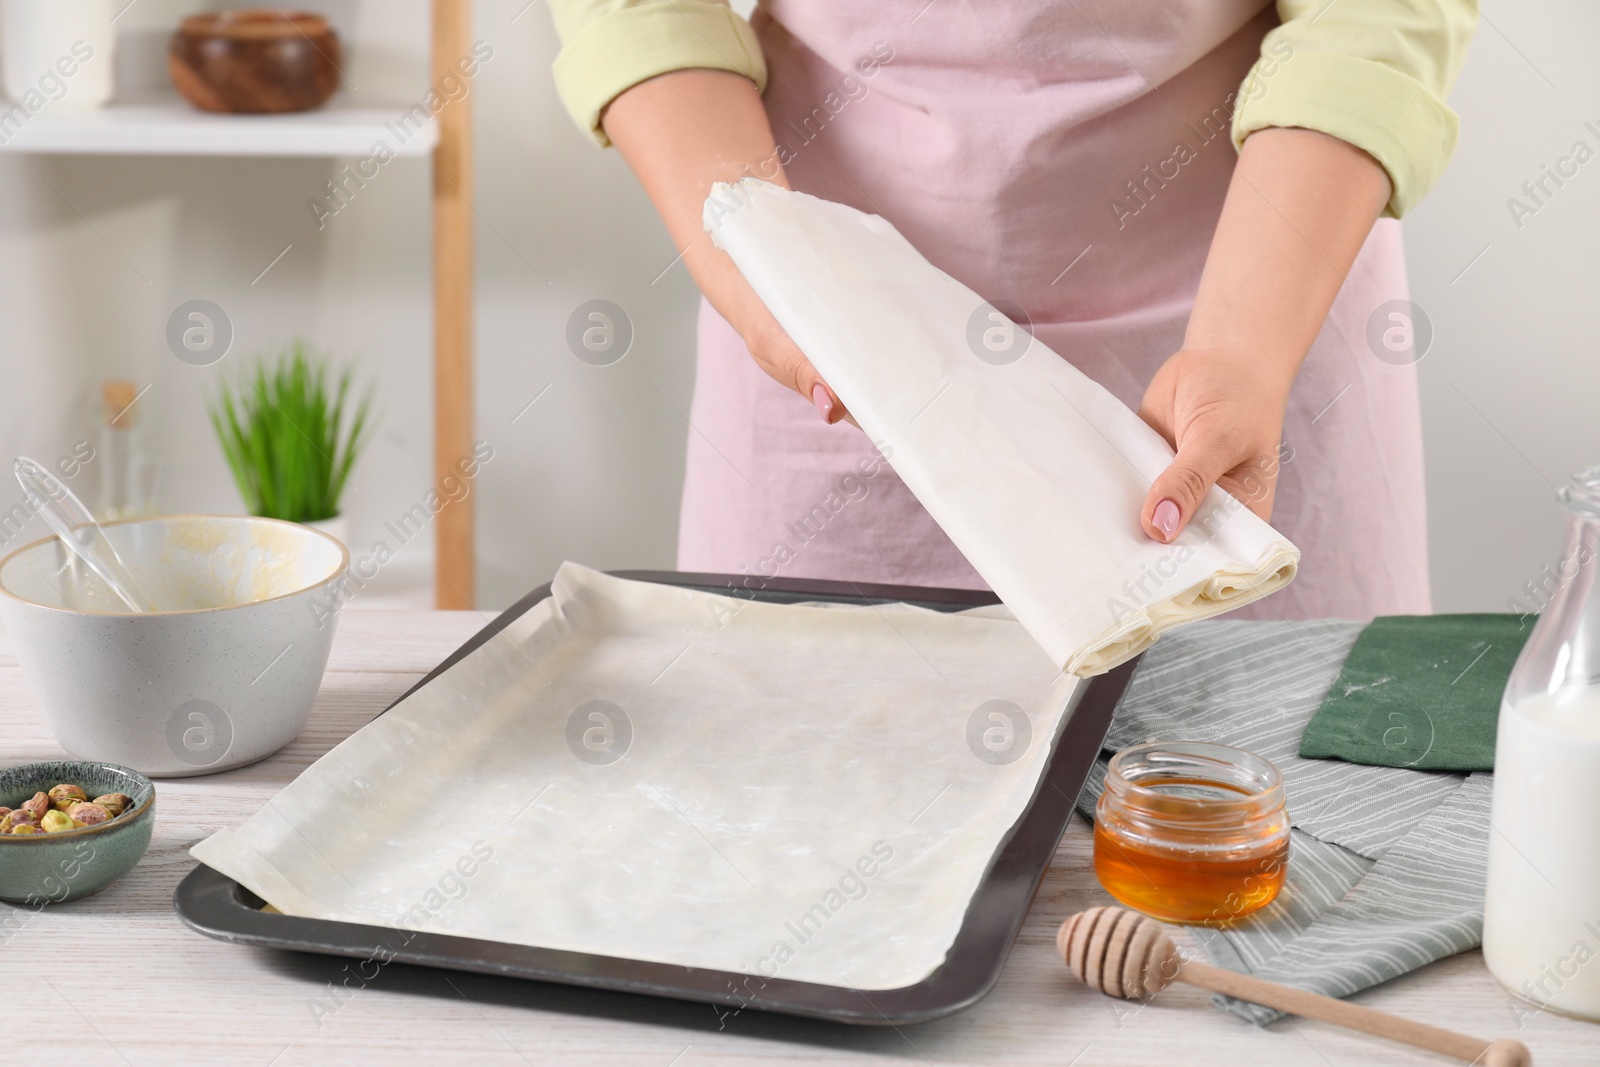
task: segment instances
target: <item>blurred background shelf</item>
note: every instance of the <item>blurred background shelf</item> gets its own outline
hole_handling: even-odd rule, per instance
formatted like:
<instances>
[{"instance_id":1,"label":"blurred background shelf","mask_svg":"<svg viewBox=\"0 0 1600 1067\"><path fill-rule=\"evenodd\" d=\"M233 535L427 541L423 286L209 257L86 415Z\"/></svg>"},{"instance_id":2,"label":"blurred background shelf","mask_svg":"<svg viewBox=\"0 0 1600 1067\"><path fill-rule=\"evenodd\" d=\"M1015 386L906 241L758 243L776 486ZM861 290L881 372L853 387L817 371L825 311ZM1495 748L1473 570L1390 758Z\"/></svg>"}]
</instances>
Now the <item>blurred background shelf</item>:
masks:
<instances>
[{"instance_id":1,"label":"blurred background shelf","mask_svg":"<svg viewBox=\"0 0 1600 1067\"><path fill-rule=\"evenodd\" d=\"M453 485L474 451L474 226L471 73L493 53L474 44L471 0L327 0L348 49L337 63L339 93L318 109L282 114L218 114L197 110L171 88L170 40L194 0L148 0L137 7L128 2L113 19L117 58L109 105L86 110L59 110L46 102L36 112L13 100L0 100L0 157L13 157L9 167L33 168L29 157L155 157L158 162L131 172L163 175L174 195L156 194L147 184L111 193L116 209L138 213L159 200L174 211L212 211L216 221L204 230L200 259L224 260L226 245L261 220L249 212L215 214L217 202L194 192L221 171L204 160L268 160L428 160L432 179L428 199L414 207L391 207L405 222L426 215L431 220L432 358L432 469L425 485ZM391 567L368 602L413 604L431 580L437 608L472 607L476 591L475 494L457 496L432 516L433 563ZM157 283L118 246L115 226L102 229L64 188L39 170L41 182L148 288ZM125 322L149 301L141 295L119 306L115 290L96 277L98 314L83 317L92 324ZM366 184L335 163L326 166L327 187L339 208ZM427 29L426 82L399 60L413 56L422 15ZM279 258L261 261L269 270L301 239L280 228L268 238ZM306 322L318 309L316 289L291 297L295 317ZM236 181L218 194L224 199L247 188L261 193L261 180ZM241 308L255 303L243 294L267 273L260 269L235 291ZM115 348L124 361L137 358L138 345L117 336ZM37 93L12 89L20 98L59 97L41 77ZM280 219L281 197L252 206ZM363 193L363 205L382 203L388 192ZM371 164L353 169L372 178ZM43 169L59 167L55 159L41 161ZM62 78L74 76L58 63Z\"/></svg>"},{"instance_id":2,"label":"blurred background shelf","mask_svg":"<svg viewBox=\"0 0 1600 1067\"><path fill-rule=\"evenodd\" d=\"M337 98L319 110L285 115L226 115L201 112L171 92L154 94L94 110L53 114L50 107L30 116L19 108L10 112L0 103L0 151L22 153L293 157L368 157L381 141L395 157L429 155L439 143L439 124L431 115L422 121L409 113L414 105L397 103L389 107L343 105Z\"/></svg>"}]
</instances>

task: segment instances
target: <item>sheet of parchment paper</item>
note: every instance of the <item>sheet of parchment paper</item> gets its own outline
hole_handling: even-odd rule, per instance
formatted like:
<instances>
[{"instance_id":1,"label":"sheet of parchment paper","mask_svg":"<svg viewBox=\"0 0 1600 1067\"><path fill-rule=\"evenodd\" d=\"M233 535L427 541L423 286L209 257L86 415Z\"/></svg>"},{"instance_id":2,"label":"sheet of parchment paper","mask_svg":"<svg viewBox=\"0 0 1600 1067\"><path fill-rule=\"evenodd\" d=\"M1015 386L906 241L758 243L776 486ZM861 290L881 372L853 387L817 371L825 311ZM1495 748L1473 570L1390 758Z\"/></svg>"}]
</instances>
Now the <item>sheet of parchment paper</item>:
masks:
<instances>
[{"instance_id":1,"label":"sheet of parchment paper","mask_svg":"<svg viewBox=\"0 0 1600 1067\"><path fill-rule=\"evenodd\" d=\"M705 204L704 223L716 244L727 251L765 304L873 440L880 443L898 475L977 570L1059 665L1084 676L1105 672L1147 648L1164 630L1250 603L1290 582L1300 554L1290 542L1224 490L1213 487L1184 532L1171 545L1153 541L1140 528L1139 516L1148 488L1174 457L1165 440L1109 392L1017 326L975 292L928 262L886 219L747 177L735 185L717 184Z\"/></svg>"},{"instance_id":2,"label":"sheet of parchment paper","mask_svg":"<svg viewBox=\"0 0 1600 1067\"><path fill-rule=\"evenodd\" d=\"M404 928L867 989L895 988L918 982L941 964L993 854L1032 796L1077 679L1060 671L1016 622L993 614L949 615L901 605L776 605L609 577L569 563L557 572L553 595L431 683L331 750L238 829L220 831L192 848L193 857L232 877L287 914Z\"/></svg>"}]
</instances>

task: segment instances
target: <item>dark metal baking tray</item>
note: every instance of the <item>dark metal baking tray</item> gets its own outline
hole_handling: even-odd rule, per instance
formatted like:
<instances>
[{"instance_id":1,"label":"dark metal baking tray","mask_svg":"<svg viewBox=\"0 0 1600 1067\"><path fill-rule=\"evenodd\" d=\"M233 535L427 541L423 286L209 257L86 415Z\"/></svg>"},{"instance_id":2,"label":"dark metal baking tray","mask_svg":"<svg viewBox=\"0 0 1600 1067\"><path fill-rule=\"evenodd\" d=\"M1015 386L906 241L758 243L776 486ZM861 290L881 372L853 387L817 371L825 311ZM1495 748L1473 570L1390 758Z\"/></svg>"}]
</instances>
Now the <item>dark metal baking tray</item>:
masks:
<instances>
[{"instance_id":1,"label":"dark metal baking tray","mask_svg":"<svg viewBox=\"0 0 1600 1067\"><path fill-rule=\"evenodd\" d=\"M287 916L261 910L265 902L231 879L202 864L186 877L173 896L180 919L198 932L228 942L363 959L373 959L644 994L858 1024L897 1025L931 1020L967 1008L995 985L1033 897L1053 857L1094 759L1100 752L1114 710L1133 671L1136 660L1077 686L1067 723L1059 733L1030 804L1002 842L974 896L944 963L920 983L896 989L863 991L834 986L429 933ZM993 594L972 591L797 579L769 579L758 589L746 589L744 576L648 571L622 571L616 576L776 602L908 603L945 612L998 603ZM547 583L501 614L406 693L420 689L551 593Z\"/></svg>"}]
</instances>

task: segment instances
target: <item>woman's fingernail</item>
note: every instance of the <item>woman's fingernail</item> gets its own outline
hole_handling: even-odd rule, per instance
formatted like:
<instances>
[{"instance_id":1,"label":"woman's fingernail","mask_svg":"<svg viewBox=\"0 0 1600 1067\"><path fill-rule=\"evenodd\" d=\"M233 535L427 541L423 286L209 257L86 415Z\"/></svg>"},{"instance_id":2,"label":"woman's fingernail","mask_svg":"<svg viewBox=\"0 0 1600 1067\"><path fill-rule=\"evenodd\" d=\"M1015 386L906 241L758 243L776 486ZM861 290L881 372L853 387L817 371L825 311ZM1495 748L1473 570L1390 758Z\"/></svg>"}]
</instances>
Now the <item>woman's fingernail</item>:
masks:
<instances>
[{"instance_id":1,"label":"woman's fingernail","mask_svg":"<svg viewBox=\"0 0 1600 1067\"><path fill-rule=\"evenodd\" d=\"M817 383L812 389L812 399L818 411L824 422L829 422L833 406L833 401L826 387L821 383Z\"/></svg>"},{"instance_id":2,"label":"woman's fingernail","mask_svg":"<svg viewBox=\"0 0 1600 1067\"><path fill-rule=\"evenodd\" d=\"M1162 499L1155 508L1152 517L1152 523L1162 533L1165 540L1170 542L1177 531L1180 518L1180 511L1175 502L1169 499Z\"/></svg>"}]
</instances>

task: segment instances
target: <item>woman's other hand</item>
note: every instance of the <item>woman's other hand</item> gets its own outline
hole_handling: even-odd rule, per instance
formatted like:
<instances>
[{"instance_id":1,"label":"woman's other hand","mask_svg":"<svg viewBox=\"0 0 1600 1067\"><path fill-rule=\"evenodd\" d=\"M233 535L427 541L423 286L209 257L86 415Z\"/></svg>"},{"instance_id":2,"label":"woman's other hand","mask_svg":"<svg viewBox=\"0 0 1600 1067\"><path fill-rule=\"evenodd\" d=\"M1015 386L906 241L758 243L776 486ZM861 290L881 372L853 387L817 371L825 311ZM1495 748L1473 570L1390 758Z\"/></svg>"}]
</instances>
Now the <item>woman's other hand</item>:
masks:
<instances>
[{"instance_id":1,"label":"woman's other hand","mask_svg":"<svg viewBox=\"0 0 1600 1067\"><path fill-rule=\"evenodd\" d=\"M1291 386L1354 260L1392 192L1388 174L1370 154L1340 139L1307 129L1265 128L1245 140L1205 264L1182 349L1160 368L1147 390L1139 413L1175 447L1175 460L1153 483L1139 516L1146 534L1158 541L1171 542L1191 520L1212 485L1220 485L1265 519L1271 514L1283 420Z\"/></svg>"},{"instance_id":2,"label":"woman's other hand","mask_svg":"<svg viewBox=\"0 0 1600 1067\"><path fill-rule=\"evenodd\" d=\"M1265 520L1270 520L1277 475L1281 433L1289 384L1261 373L1262 361L1246 351L1184 349L1170 357L1153 378L1138 413L1176 449L1174 461L1152 484L1141 518L1146 533L1160 541L1169 541L1195 516L1212 484L1219 485Z\"/></svg>"}]
</instances>

